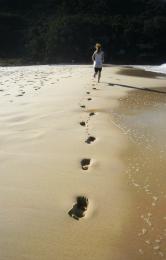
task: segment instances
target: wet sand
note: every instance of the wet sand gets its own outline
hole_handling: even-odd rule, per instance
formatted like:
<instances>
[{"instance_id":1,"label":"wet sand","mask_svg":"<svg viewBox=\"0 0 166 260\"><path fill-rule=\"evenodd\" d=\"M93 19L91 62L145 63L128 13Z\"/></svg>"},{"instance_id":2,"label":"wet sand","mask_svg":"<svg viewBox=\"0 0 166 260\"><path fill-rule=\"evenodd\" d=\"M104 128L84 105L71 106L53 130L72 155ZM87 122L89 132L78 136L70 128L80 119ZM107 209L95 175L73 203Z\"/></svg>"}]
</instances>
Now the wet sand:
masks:
<instances>
[{"instance_id":1,"label":"wet sand","mask_svg":"<svg viewBox=\"0 0 166 260\"><path fill-rule=\"evenodd\" d=\"M60 260L71 259L105 259L123 260L138 259L165 259L166 217L165 210L166 188L164 172L165 166L165 124L164 119L166 94L162 93L166 91L166 79L161 75L146 76L146 72L139 71L133 75L133 69L116 67L106 67L103 71L101 84L97 84L92 77L92 70L90 66L38 66L34 67L1 68L0 89L0 101L1 105L0 116L0 207L0 259L4 260L15 259L19 260L26 259L56 259ZM86 196L90 203L84 217L77 220L67 214L74 207L77 196ZM87 169L83 169L81 162L85 159L90 159ZM89 137L94 137L93 142L87 142ZM127 69L131 71L132 75L128 75Z\"/></svg>"},{"instance_id":2,"label":"wet sand","mask_svg":"<svg viewBox=\"0 0 166 260\"><path fill-rule=\"evenodd\" d=\"M129 195L132 200L132 208L130 208L129 219L129 227L127 227L127 233L133 242L127 242L128 246L127 247L128 253L130 252L128 259L136 258L139 259L142 254L142 259L166 259L166 208L165 204L166 200L166 189L165 178L166 160L165 162L166 153L165 132L166 124L164 119L166 111L166 86L158 89L156 85L155 92L153 88L149 91L136 90L129 92L125 98L122 98L121 102L118 108L114 110L114 120L121 130L128 138L128 147L123 156L126 167L125 174Z\"/></svg>"}]
</instances>

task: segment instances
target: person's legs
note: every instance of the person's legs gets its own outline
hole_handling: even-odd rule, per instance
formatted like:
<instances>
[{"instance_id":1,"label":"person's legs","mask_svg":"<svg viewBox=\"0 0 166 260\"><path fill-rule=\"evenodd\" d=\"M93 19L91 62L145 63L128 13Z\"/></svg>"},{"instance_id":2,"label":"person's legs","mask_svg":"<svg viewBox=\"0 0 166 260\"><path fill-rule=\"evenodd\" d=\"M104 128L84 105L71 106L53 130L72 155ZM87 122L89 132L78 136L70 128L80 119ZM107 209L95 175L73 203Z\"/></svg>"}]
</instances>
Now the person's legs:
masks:
<instances>
[{"instance_id":1,"label":"person's legs","mask_svg":"<svg viewBox=\"0 0 166 260\"><path fill-rule=\"evenodd\" d=\"M97 73L98 72L94 72L94 79L96 77Z\"/></svg>"},{"instance_id":2,"label":"person's legs","mask_svg":"<svg viewBox=\"0 0 166 260\"><path fill-rule=\"evenodd\" d=\"M103 69L99 69L98 72L98 82L100 82L101 74L101 70Z\"/></svg>"},{"instance_id":3,"label":"person's legs","mask_svg":"<svg viewBox=\"0 0 166 260\"><path fill-rule=\"evenodd\" d=\"M98 71L95 67L94 69L94 78L95 78L98 72Z\"/></svg>"},{"instance_id":4,"label":"person's legs","mask_svg":"<svg viewBox=\"0 0 166 260\"><path fill-rule=\"evenodd\" d=\"M98 82L100 82L101 75L101 71L99 71L98 76Z\"/></svg>"}]
</instances>

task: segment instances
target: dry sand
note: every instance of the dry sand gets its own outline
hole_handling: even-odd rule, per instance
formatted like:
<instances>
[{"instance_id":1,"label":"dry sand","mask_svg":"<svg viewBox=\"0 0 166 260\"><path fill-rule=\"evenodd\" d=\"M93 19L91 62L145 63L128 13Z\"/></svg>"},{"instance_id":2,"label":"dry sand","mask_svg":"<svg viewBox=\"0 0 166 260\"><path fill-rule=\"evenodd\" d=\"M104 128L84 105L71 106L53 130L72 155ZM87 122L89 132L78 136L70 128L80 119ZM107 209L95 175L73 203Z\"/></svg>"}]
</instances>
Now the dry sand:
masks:
<instances>
[{"instance_id":1,"label":"dry sand","mask_svg":"<svg viewBox=\"0 0 166 260\"><path fill-rule=\"evenodd\" d=\"M165 142L166 78L161 74L151 73L129 68L119 67L105 67L103 71L100 85L92 77L92 68L88 66L33 66L35 67L0 68L1 73L0 82L0 191L0 260L22 260L26 259L35 260L84 260L101 260L166 259L165 241L166 237L166 202L165 164L166 146ZM89 206L84 218L76 220L67 214L75 203L76 197L81 195L87 196L89 200ZM88 170L83 170L80 163L82 159L91 159ZM90 144L85 141L91 136L95 138Z\"/></svg>"}]
</instances>

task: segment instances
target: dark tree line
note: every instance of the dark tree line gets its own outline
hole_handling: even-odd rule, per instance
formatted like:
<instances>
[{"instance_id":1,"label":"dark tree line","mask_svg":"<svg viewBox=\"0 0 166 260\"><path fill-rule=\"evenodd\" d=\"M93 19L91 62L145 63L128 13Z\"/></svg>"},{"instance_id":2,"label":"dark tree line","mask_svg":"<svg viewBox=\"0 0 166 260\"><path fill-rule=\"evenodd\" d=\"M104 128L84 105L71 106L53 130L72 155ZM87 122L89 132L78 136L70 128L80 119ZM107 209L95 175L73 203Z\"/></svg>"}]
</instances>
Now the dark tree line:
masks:
<instances>
[{"instance_id":1,"label":"dark tree line","mask_svg":"<svg viewBox=\"0 0 166 260\"><path fill-rule=\"evenodd\" d=\"M162 0L128 0L124 1L120 0L70 0L24 0L0 0L0 32L1 36L0 47L0 59L21 59L23 63L37 63L90 62L90 58L93 51L95 42L101 42L105 51L106 61L113 63L164 63L166 59L166 1Z\"/></svg>"}]
</instances>

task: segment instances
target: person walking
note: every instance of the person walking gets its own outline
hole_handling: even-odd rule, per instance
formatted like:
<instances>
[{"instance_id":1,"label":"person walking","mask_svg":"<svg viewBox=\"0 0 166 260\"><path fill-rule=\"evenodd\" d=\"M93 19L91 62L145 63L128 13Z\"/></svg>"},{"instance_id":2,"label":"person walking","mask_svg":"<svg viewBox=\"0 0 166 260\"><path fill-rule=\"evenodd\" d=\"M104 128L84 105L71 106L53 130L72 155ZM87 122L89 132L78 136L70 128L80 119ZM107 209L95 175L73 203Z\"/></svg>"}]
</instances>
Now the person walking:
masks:
<instances>
[{"instance_id":1,"label":"person walking","mask_svg":"<svg viewBox=\"0 0 166 260\"><path fill-rule=\"evenodd\" d=\"M94 69L94 79L98 73L98 82L100 82L102 67L104 60L104 53L101 49L101 45L100 43L96 43L95 47L96 49L92 56L92 58Z\"/></svg>"}]
</instances>

